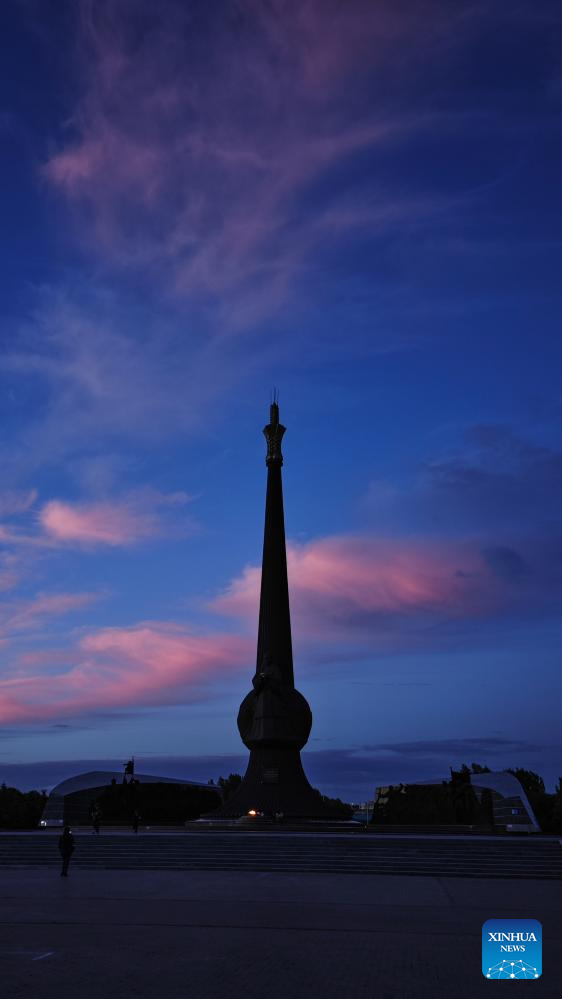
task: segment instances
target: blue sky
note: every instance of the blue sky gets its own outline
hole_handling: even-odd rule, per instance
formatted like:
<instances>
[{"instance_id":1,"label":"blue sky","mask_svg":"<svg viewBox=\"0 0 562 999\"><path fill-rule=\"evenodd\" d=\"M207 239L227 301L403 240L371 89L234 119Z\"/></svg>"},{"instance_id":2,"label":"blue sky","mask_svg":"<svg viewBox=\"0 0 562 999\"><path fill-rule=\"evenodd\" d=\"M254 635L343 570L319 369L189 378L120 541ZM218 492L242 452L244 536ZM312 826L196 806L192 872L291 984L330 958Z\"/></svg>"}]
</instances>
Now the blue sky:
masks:
<instances>
[{"instance_id":1,"label":"blue sky","mask_svg":"<svg viewBox=\"0 0 562 999\"><path fill-rule=\"evenodd\" d=\"M327 793L363 798L377 783L437 776L463 761L538 769L552 786L560 771L559 698L562 577L560 336L562 17L555 3L268 2L48 2L8 0L1 8L1 212L0 451L0 778L21 787L46 786L79 769L136 755L145 771L207 779L244 765L235 717L254 670L265 481L263 427L273 384L278 387L285 438L284 489L297 685L310 701L315 721L304 761L312 780Z\"/></svg>"}]
</instances>

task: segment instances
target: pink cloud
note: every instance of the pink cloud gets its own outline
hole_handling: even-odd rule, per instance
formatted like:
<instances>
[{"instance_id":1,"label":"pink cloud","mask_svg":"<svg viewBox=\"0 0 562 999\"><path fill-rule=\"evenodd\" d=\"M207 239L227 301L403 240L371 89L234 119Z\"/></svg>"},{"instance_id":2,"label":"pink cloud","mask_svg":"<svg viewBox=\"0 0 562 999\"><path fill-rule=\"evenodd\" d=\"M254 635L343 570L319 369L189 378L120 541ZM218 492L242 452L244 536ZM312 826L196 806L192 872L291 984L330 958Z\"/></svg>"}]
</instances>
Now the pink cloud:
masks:
<instances>
[{"instance_id":1,"label":"pink cloud","mask_svg":"<svg viewBox=\"0 0 562 999\"><path fill-rule=\"evenodd\" d=\"M248 641L237 636L217 634L195 636L178 626L158 623L147 623L128 628L105 629L84 636L69 656L68 650L38 658L28 655L20 658L15 674L0 681L0 722L32 722L121 706L184 703L198 698L206 685L219 674L224 675L248 662L253 650Z\"/></svg>"},{"instance_id":2,"label":"pink cloud","mask_svg":"<svg viewBox=\"0 0 562 999\"><path fill-rule=\"evenodd\" d=\"M353 657L432 647L439 642L439 626L497 618L538 606L542 597L532 589L537 584L511 580L501 559L503 549L495 552L459 542L430 543L411 539L383 540L367 536L336 536L287 547L292 614L296 638L309 649L307 655L321 659L327 656ZM46 648L27 649L15 658L0 684L0 721L28 722L133 705L187 703L209 695L211 682L224 680L233 671L246 670L248 680L254 663L260 580L259 567L248 567L206 608L235 620L235 631L199 633L174 623L146 622L127 627L104 628L87 632L65 648L50 652ZM5 632L27 631L52 614L71 612L94 599L93 594L40 596L28 604L14 602L5 619Z\"/></svg>"},{"instance_id":3,"label":"pink cloud","mask_svg":"<svg viewBox=\"0 0 562 999\"><path fill-rule=\"evenodd\" d=\"M172 532L183 536L196 528L194 522L177 514L191 498L182 491L166 494L147 488L129 494L123 498L90 502L71 502L54 499L45 503L39 511L37 521L41 531L23 531L13 527L0 524L0 542L14 549L20 547L55 548L61 545L77 545L85 547L104 545L112 547L129 545Z\"/></svg>"},{"instance_id":4,"label":"pink cloud","mask_svg":"<svg viewBox=\"0 0 562 999\"><path fill-rule=\"evenodd\" d=\"M187 518L184 509L190 498L185 492L163 494L148 487L129 494L119 500L88 503L71 503L52 499L42 507L27 530L0 524L0 593L15 591L34 580L46 556L67 548L91 549L97 547L112 547L133 545L152 538L169 536L184 537L197 529L194 521ZM40 593L34 596L11 595L0 603L0 643L24 640L50 620L83 608L102 594L87 593ZM10 503L13 514L25 512L28 503L16 510L17 504Z\"/></svg>"},{"instance_id":5,"label":"pink cloud","mask_svg":"<svg viewBox=\"0 0 562 999\"><path fill-rule=\"evenodd\" d=\"M136 189L147 203L151 201L153 189L157 186L159 169L158 157L154 151L135 144L119 134L115 135L101 126L102 130L99 139L85 142L78 146L69 148L50 161L46 168L47 175L52 182L64 189L70 197L79 197L86 187L97 183L99 173L111 167L111 182L115 191L119 190L130 195L132 189Z\"/></svg>"},{"instance_id":6,"label":"pink cloud","mask_svg":"<svg viewBox=\"0 0 562 999\"><path fill-rule=\"evenodd\" d=\"M59 542L80 543L86 545L102 545L117 546L131 544L155 535L158 531L157 521L149 514L142 514L132 509L128 505L105 502L89 504L72 504L56 500L52 500L43 507L40 514L40 524L48 536Z\"/></svg>"},{"instance_id":7,"label":"pink cloud","mask_svg":"<svg viewBox=\"0 0 562 999\"><path fill-rule=\"evenodd\" d=\"M172 511L185 505L190 497L182 492L165 495L152 490L144 490L121 500L103 501L88 503L72 503L59 500L51 500L44 505L39 514L39 522L45 536L37 538L38 543L63 544L89 546L107 545L111 547L131 545L166 533L171 525L156 513L158 507ZM185 519L180 528L176 527L183 534L188 527Z\"/></svg>"},{"instance_id":8,"label":"pink cloud","mask_svg":"<svg viewBox=\"0 0 562 999\"><path fill-rule=\"evenodd\" d=\"M399 634L401 621L427 621L476 618L496 614L508 602L504 586L493 576L479 552L470 546L457 543L436 543L344 536L316 540L302 546L288 545L288 568L295 633L315 640L336 631L352 640L362 623L372 622L373 632L386 630L388 621L394 620L394 630ZM247 621L257 621L261 572L258 567L247 567L210 606L217 612Z\"/></svg>"}]
</instances>

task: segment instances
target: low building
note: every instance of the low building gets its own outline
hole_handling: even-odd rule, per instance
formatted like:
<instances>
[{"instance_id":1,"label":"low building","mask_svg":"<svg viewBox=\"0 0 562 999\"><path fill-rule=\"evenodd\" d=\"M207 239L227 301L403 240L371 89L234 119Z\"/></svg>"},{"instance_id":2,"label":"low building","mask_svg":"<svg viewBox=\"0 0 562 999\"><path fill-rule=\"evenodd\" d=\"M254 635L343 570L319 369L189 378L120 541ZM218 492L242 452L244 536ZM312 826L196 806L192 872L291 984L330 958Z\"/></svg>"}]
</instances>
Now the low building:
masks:
<instances>
[{"instance_id":1,"label":"low building","mask_svg":"<svg viewBox=\"0 0 562 999\"><path fill-rule=\"evenodd\" d=\"M92 771L66 779L53 788L47 800L40 824L42 828L65 825L87 825L91 822L90 811L93 804L107 788L114 784L123 784L123 772ZM141 784L151 783L183 785L207 789L211 786L205 783L150 775L136 774L135 779ZM211 785L219 794L221 789L216 785Z\"/></svg>"},{"instance_id":2,"label":"low building","mask_svg":"<svg viewBox=\"0 0 562 999\"><path fill-rule=\"evenodd\" d=\"M477 801L482 804L485 799L491 806L491 824L495 831L513 833L519 832L532 833L540 833L541 829L522 785L514 775L506 771L498 772L471 773L463 776L473 791ZM384 811L386 805L390 800L391 792L403 787L405 793L408 786L418 788L426 787L431 788L441 785L447 785L448 781L441 779L409 782L402 785L381 785L376 788L373 822L378 823L377 815ZM408 825L415 823L415 819L408 820Z\"/></svg>"}]
</instances>

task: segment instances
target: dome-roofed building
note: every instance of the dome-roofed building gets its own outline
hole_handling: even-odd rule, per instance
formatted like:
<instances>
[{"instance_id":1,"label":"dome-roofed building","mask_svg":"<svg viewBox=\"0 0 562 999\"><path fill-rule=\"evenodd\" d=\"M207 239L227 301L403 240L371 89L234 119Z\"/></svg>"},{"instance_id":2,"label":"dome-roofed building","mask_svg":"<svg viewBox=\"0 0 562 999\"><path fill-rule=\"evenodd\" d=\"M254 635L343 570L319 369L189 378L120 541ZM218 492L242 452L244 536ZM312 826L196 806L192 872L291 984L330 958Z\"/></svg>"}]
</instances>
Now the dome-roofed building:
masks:
<instances>
[{"instance_id":1,"label":"dome-roofed building","mask_svg":"<svg viewBox=\"0 0 562 999\"><path fill-rule=\"evenodd\" d=\"M40 824L43 828L67 824L74 825L86 825L90 823L90 813L93 804L107 788L123 782L123 773L118 771L92 771L65 779L52 789L45 806ZM140 784L170 784L209 789L211 788L220 794L220 788L216 785L210 785L205 783L150 775L137 774L134 779Z\"/></svg>"}]
</instances>

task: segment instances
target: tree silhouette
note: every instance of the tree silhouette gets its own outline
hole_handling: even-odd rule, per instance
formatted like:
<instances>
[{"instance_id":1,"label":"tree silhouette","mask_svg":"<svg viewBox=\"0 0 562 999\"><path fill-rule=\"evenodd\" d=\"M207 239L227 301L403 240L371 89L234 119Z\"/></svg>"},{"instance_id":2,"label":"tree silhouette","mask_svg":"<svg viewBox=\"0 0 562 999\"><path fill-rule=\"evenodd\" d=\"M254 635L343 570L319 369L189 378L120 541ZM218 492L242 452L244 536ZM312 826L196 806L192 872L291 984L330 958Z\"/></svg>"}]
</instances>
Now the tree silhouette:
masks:
<instances>
[{"instance_id":1,"label":"tree silhouette","mask_svg":"<svg viewBox=\"0 0 562 999\"><path fill-rule=\"evenodd\" d=\"M521 768L511 768L506 771L510 773L518 779L527 795L531 799L545 795L545 786L543 778L535 772Z\"/></svg>"}]
</instances>

